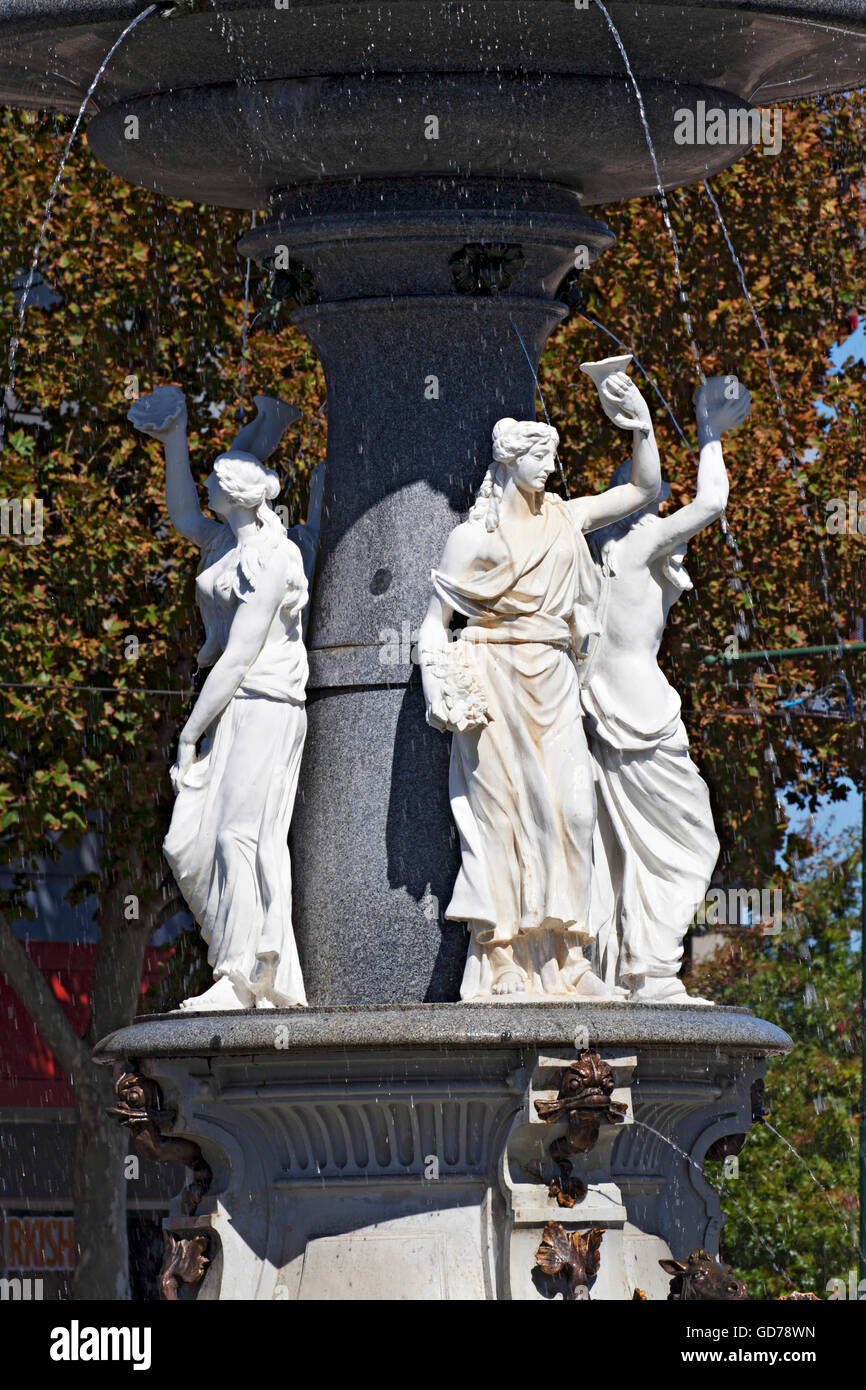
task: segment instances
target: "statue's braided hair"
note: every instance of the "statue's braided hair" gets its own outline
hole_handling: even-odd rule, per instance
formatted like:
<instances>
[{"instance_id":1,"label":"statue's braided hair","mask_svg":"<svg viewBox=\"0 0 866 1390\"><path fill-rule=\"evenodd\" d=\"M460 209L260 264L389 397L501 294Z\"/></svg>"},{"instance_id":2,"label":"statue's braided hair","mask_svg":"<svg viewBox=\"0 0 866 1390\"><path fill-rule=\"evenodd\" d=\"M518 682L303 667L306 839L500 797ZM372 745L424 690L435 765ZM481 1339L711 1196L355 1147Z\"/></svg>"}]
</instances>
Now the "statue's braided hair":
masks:
<instances>
[{"instance_id":1,"label":"statue's braided hair","mask_svg":"<svg viewBox=\"0 0 866 1390\"><path fill-rule=\"evenodd\" d=\"M535 444L541 441L559 443L558 431L546 424L532 421L518 421L508 416L496 422L492 434L493 464L488 468L470 513L470 520L482 522L488 531L494 531L499 525L499 513L507 466L521 457Z\"/></svg>"}]
</instances>

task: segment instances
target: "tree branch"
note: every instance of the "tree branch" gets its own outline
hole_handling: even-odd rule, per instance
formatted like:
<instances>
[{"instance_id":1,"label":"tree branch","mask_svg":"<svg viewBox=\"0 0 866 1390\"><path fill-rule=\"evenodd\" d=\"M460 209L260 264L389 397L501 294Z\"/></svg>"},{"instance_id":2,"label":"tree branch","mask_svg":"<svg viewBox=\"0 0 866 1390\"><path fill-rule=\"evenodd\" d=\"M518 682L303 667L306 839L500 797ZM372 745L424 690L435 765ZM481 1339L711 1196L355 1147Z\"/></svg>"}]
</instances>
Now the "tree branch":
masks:
<instances>
[{"instance_id":1,"label":"tree branch","mask_svg":"<svg viewBox=\"0 0 866 1390\"><path fill-rule=\"evenodd\" d=\"M4 915L0 912L0 969L30 1016L42 1039L66 1074L72 1076L90 1066L91 1062L89 1049L75 1033L44 976L12 931Z\"/></svg>"},{"instance_id":2,"label":"tree branch","mask_svg":"<svg viewBox=\"0 0 866 1390\"><path fill-rule=\"evenodd\" d=\"M168 901L152 908L143 919L147 928L147 937L149 941L153 934L174 916L180 912L188 912L187 905L179 893L175 892Z\"/></svg>"}]
</instances>

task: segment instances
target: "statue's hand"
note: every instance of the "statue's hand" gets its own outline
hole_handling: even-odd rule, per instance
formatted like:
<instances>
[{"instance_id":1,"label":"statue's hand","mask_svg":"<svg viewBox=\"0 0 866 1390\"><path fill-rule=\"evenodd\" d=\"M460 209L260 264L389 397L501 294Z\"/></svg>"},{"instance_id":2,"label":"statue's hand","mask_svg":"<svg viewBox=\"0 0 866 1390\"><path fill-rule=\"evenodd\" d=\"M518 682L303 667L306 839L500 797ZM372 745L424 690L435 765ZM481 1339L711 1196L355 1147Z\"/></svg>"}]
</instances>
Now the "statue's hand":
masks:
<instances>
[{"instance_id":1,"label":"statue's hand","mask_svg":"<svg viewBox=\"0 0 866 1390\"><path fill-rule=\"evenodd\" d=\"M196 744L194 740L187 739L182 734L178 746L177 760L170 770L170 776L174 793L178 795L183 786L187 772L196 760Z\"/></svg>"},{"instance_id":2,"label":"statue's hand","mask_svg":"<svg viewBox=\"0 0 866 1390\"><path fill-rule=\"evenodd\" d=\"M427 724L443 732L464 732L470 729L481 728L490 722L489 698L478 675L471 653L463 642L455 642L445 647L421 648L420 657Z\"/></svg>"},{"instance_id":3,"label":"statue's hand","mask_svg":"<svg viewBox=\"0 0 866 1390\"><path fill-rule=\"evenodd\" d=\"M648 405L637 386L625 372L615 372L603 380L598 389L605 412L617 427L628 430L644 430L652 428L652 421Z\"/></svg>"},{"instance_id":4,"label":"statue's hand","mask_svg":"<svg viewBox=\"0 0 866 1390\"><path fill-rule=\"evenodd\" d=\"M702 437L719 439L723 433L736 428L743 423L750 413L751 405L750 394L734 375L710 377L693 392L693 400L697 422Z\"/></svg>"},{"instance_id":5,"label":"statue's hand","mask_svg":"<svg viewBox=\"0 0 866 1390\"><path fill-rule=\"evenodd\" d=\"M426 706L426 721L429 726L441 732L454 732L454 726L450 723L447 707L443 696L440 693L427 701Z\"/></svg>"},{"instance_id":6,"label":"statue's hand","mask_svg":"<svg viewBox=\"0 0 866 1390\"><path fill-rule=\"evenodd\" d=\"M457 727L453 721L452 714L445 696L443 684L440 678L432 673L428 664L422 659L422 684L425 700L425 716L427 724L432 728L441 732L457 732Z\"/></svg>"},{"instance_id":7,"label":"statue's hand","mask_svg":"<svg viewBox=\"0 0 866 1390\"><path fill-rule=\"evenodd\" d=\"M139 431L162 442L176 431L185 431L187 422L187 412L184 392L174 386L161 386L148 395L141 396L133 402L127 417Z\"/></svg>"}]
</instances>

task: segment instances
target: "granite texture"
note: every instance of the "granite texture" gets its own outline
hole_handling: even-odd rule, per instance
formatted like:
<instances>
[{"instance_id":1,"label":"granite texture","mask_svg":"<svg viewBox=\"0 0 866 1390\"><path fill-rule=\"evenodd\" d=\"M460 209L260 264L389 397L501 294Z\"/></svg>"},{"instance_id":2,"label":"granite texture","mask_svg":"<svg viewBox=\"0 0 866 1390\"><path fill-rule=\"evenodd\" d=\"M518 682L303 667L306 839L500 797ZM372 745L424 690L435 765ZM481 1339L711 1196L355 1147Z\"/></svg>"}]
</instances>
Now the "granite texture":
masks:
<instances>
[{"instance_id":1,"label":"granite texture","mask_svg":"<svg viewBox=\"0 0 866 1390\"><path fill-rule=\"evenodd\" d=\"M524 1048L573 1047L578 1030L586 1030L586 1042L591 1046L680 1051L689 1049L729 1055L782 1056L792 1049L791 1039L781 1029L739 1008L680 1005L637 1005L619 1002L567 1004L541 1003L488 1003L362 1008L322 1008L218 1014L148 1016L100 1041L94 1052L95 1061L112 1062L130 1058L172 1058L219 1055L248 1056L274 1053L275 1028L283 1024L287 1030L285 1051L368 1049L412 1049L454 1052Z\"/></svg>"},{"instance_id":2,"label":"granite texture","mask_svg":"<svg viewBox=\"0 0 866 1390\"><path fill-rule=\"evenodd\" d=\"M295 891L293 921L309 1000L321 1003L370 1004L457 999L466 951L466 933L462 924L443 921L460 861L448 798L448 741L426 726L419 680L407 686L313 690L308 699L308 730L301 784L291 835Z\"/></svg>"},{"instance_id":3,"label":"granite texture","mask_svg":"<svg viewBox=\"0 0 866 1390\"><path fill-rule=\"evenodd\" d=\"M508 73L479 70L471 73L387 73L256 81L253 85L194 87L120 101L90 119L87 142L99 160L128 181L176 198L189 198L222 206L262 207L272 190L322 179L365 179L457 175L493 177L501 170L513 178L544 180L578 190L588 206L656 192L656 181L636 102L623 76L576 73ZM672 189L711 176L748 151L749 143L677 144L675 112L682 109L742 107L745 97L724 87L700 83L684 73L674 81L641 74L641 90L664 184ZM432 112L439 122L439 138L425 138L425 121ZM138 119L138 138L127 139L128 117Z\"/></svg>"}]
</instances>

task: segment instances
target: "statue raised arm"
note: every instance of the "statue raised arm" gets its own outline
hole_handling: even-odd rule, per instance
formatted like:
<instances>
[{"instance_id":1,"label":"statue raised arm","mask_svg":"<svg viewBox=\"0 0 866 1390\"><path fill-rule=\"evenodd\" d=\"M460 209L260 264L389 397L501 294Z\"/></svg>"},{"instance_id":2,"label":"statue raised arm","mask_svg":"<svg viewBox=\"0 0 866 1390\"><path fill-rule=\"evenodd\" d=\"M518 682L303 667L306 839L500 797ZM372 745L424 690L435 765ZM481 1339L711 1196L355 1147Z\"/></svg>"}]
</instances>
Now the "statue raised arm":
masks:
<instances>
[{"instance_id":1,"label":"statue raised arm","mask_svg":"<svg viewBox=\"0 0 866 1390\"><path fill-rule=\"evenodd\" d=\"M163 387L135 402L128 415L137 428L162 442L166 458L166 503L174 527L202 550L195 591L207 633L198 662L211 668L182 733L171 780L178 796L163 851L207 943L216 983L199 998L184 1001L184 1009L231 1009L305 1004L305 995L291 922L291 871L287 841L306 729L305 691L308 667L300 623L309 592L301 555L270 504L279 492L278 476L263 466L297 412L295 407L269 397L256 397L258 415L215 462L206 483L213 520L203 515L190 471L184 394L174 387Z\"/></svg>"},{"instance_id":2,"label":"statue raised arm","mask_svg":"<svg viewBox=\"0 0 866 1390\"><path fill-rule=\"evenodd\" d=\"M690 1002L679 976L684 933L704 897L719 853L706 785L689 756L678 696L657 664L658 653L670 606L692 584L684 567L686 541L723 514L729 492L720 436L744 422L750 410L750 395L733 376L709 379L694 394L701 449L694 500L661 519L657 514L664 488L641 510L594 533L590 543L603 579L597 617L601 632L581 670L582 699L595 774L598 810L593 849L592 928L598 973L608 982L623 985L635 1001ZM628 464L614 472L610 493L617 493Z\"/></svg>"}]
</instances>

